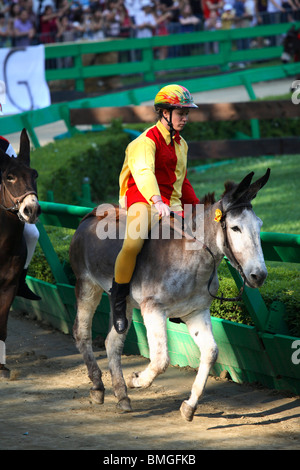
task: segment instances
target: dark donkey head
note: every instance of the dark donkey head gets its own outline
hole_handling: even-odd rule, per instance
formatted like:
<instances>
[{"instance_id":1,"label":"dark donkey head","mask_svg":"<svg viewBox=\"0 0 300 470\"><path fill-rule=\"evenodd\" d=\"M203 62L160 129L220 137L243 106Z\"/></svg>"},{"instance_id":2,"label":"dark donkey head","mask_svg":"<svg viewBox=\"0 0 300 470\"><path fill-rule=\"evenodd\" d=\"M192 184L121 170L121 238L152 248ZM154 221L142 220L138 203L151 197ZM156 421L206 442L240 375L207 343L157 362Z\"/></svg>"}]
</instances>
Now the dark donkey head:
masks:
<instances>
[{"instance_id":1,"label":"dark donkey head","mask_svg":"<svg viewBox=\"0 0 300 470\"><path fill-rule=\"evenodd\" d=\"M25 129L23 129L20 138L20 148L18 158L10 157L0 149L0 169L2 174L1 189L1 209L16 213L21 221L28 223L35 223L41 211L37 196L37 192L36 179L38 175L36 170L30 168L30 143Z\"/></svg>"}]
</instances>

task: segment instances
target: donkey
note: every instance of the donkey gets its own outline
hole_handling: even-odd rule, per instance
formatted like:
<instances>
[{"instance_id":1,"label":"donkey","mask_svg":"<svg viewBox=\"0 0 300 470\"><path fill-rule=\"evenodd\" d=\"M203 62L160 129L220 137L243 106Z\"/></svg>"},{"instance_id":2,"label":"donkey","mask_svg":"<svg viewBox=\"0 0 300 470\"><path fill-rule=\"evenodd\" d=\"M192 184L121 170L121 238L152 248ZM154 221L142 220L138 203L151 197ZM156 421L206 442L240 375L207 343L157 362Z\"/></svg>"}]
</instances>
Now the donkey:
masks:
<instances>
[{"instance_id":1,"label":"donkey","mask_svg":"<svg viewBox=\"0 0 300 470\"><path fill-rule=\"evenodd\" d=\"M191 221L181 238L174 236L181 226L173 224L171 239L147 239L139 256L131 284L130 294L127 299L127 317L130 326L133 308L140 308L146 329L151 361L144 371L134 373L126 382L129 387L149 387L157 375L165 371L169 363L167 346L166 319L181 319L186 325L201 354L200 366L188 400L184 401L180 408L182 416L188 421L192 421L199 399L203 393L210 370L217 358L218 348L213 336L210 315L210 305L218 290L217 267L225 255L242 276L246 285L253 288L260 287L268 276L260 243L261 220L256 216L252 208L251 201L268 180L270 172L269 168L264 176L252 183L253 172L249 174L237 185L228 183L220 200L207 203L200 215L194 209ZM72 239L70 247L70 260L76 279L77 314L73 330L77 347L82 354L92 383L91 398L95 403L104 403L104 387L99 369L92 350L91 326L94 313L101 299L103 291L109 292L112 283L115 260L122 244L121 237L100 237L98 222L117 223L119 232L125 232L125 214L122 209L113 211L102 205L82 220ZM124 411L132 411L121 366L121 355L127 331L120 336L111 325L106 341L107 354L114 392L120 409Z\"/></svg>"},{"instance_id":2,"label":"donkey","mask_svg":"<svg viewBox=\"0 0 300 470\"><path fill-rule=\"evenodd\" d=\"M26 244L23 235L24 223L35 223L41 211L37 196L36 179L38 175L36 170L30 168L30 143L25 129L23 129L20 136L20 147L19 154L17 158L7 156L0 148L0 169L2 173L1 189L0 194L0 338L2 349L7 336L7 324L9 311L16 294L18 290L19 280L25 264L27 252ZM9 377L9 369L6 368L0 354L0 377Z\"/></svg>"}]
</instances>

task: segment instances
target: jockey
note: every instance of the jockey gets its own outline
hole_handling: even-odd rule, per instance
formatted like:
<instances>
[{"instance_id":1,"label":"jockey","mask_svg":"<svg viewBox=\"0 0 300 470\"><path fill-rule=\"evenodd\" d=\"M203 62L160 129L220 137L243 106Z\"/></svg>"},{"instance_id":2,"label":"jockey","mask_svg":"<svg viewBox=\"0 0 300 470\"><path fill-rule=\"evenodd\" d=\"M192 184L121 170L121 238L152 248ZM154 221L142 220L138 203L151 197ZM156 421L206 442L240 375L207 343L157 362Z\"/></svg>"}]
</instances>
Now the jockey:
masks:
<instances>
[{"instance_id":1,"label":"jockey","mask_svg":"<svg viewBox=\"0 0 300 470\"><path fill-rule=\"evenodd\" d=\"M190 108L197 108L189 91L181 86L172 84L162 88L155 97L154 106L158 116L158 122L153 126L149 128L128 145L125 154L125 159L120 175L120 205L127 210L126 233L122 248L116 260L113 283L110 291L114 325L117 332L122 333L126 330L128 323L126 317L126 298L129 293L130 283L135 268L137 256L141 250L155 216L164 217L170 215L170 210L182 213L184 204L198 204L199 200L186 176L187 172L187 157L188 147L186 142L178 133L183 130L187 122ZM137 226L137 217L140 229L138 236L128 228Z\"/></svg>"},{"instance_id":2,"label":"jockey","mask_svg":"<svg viewBox=\"0 0 300 470\"><path fill-rule=\"evenodd\" d=\"M16 295L27 299L34 300L40 300L42 299L30 290L26 283L26 277L29 265L34 253L35 249L39 236L39 232L35 225L26 223L24 225L24 232L23 232L27 247L27 256L23 271L20 278L18 291ZM17 156L12 146L6 138L0 136L0 146L1 150L11 157L17 157ZM0 173L0 186L1 184L1 171ZM0 105L0 110L2 111L1 103Z\"/></svg>"}]
</instances>

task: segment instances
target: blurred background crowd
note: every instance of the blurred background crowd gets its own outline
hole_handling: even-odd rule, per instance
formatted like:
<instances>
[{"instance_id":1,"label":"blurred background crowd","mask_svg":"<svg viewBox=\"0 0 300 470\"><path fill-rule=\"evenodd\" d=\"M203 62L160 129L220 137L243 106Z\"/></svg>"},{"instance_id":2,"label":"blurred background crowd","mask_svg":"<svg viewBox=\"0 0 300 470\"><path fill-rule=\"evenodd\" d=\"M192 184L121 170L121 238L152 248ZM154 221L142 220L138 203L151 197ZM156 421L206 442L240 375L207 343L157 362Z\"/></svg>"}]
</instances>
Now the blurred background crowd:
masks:
<instances>
[{"instance_id":1,"label":"blurred background crowd","mask_svg":"<svg viewBox=\"0 0 300 470\"><path fill-rule=\"evenodd\" d=\"M34 45L42 43L47 44L57 42L71 42L79 40L101 40L107 38L149 37L153 35L162 35L203 30L227 29L231 28L253 26L257 24L271 24L290 21L300 20L300 0L107 0L18 0L14 1L0 0L0 47L5 47Z\"/></svg>"}]
</instances>

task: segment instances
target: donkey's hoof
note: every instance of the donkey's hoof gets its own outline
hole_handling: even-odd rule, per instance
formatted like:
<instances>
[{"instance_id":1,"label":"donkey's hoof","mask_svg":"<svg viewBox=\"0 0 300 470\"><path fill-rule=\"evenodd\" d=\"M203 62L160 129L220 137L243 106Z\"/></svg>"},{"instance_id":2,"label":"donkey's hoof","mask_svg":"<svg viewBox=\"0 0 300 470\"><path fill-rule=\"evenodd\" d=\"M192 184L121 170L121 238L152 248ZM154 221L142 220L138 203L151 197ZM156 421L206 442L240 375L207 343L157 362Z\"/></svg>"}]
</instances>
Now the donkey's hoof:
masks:
<instances>
[{"instance_id":1,"label":"donkey's hoof","mask_svg":"<svg viewBox=\"0 0 300 470\"><path fill-rule=\"evenodd\" d=\"M0 372L0 381L1 379L5 380L10 379L10 370L8 369L3 365L1 365Z\"/></svg>"},{"instance_id":2,"label":"donkey's hoof","mask_svg":"<svg viewBox=\"0 0 300 470\"><path fill-rule=\"evenodd\" d=\"M140 387L139 382L139 374L138 372L134 372L129 376L127 377L126 382L128 387L131 388L135 388Z\"/></svg>"},{"instance_id":3,"label":"donkey's hoof","mask_svg":"<svg viewBox=\"0 0 300 470\"><path fill-rule=\"evenodd\" d=\"M91 389L90 392L90 396L93 403L98 404L103 404L104 402L104 398L105 390L97 390Z\"/></svg>"},{"instance_id":4,"label":"donkey's hoof","mask_svg":"<svg viewBox=\"0 0 300 470\"><path fill-rule=\"evenodd\" d=\"M128 397L124 397L117 403L117 407L118 409L123 411L124 412L130 412L132 411L131 402L129 398Z\"/></svg>"},{"instance_id":5,"label":"donkey's hoof","mask_svg":"<svg viewBox=\"0 0 300 470\"><path fill-rule=\"evenodd\" d=\"M181 406L180 409L181 414L184 419L190 422L191 421L193 420L194 414L196 410L196 407L194 408L189 405L186 401L184 401Z\"/></svg>"}]
</instances>

